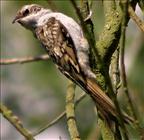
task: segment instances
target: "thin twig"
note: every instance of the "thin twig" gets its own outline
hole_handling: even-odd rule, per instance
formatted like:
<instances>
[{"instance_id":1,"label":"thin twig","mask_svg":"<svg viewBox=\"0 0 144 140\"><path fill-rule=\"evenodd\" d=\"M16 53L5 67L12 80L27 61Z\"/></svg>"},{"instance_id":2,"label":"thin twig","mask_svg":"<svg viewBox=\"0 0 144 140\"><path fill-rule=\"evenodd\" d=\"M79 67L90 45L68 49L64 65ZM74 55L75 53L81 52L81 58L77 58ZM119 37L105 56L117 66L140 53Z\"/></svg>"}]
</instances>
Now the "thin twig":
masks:
<instances>
[{"instance_id":1,"label":"thin twig","mask_svg":"<svg viewBox=\"0 0 144 140\"><path fill-rule=\"evenodd\" d=\"M49 58L50 57L46 54L47 55L42 55L34 57L30 56L30 57L19 58L5 59L0 59L0 65L5 65L16 64L20 64L32 62L37 61L44 60L48 60Z\"/></svg>"},{"instance_id":2,"label":"thin twig","mask_svg":"<svg viewBox=\"0 0 144 140\"><path fill-rule=\"evenodd\" d=\"M121 28L121 32L120 47L120 61L121 69L121 73L123 88L128 100L129 106L130 104L131 112L133 116L136 121L137 124L138 122L137 115L136 115L134 107L131 99L130 94L128 89L127 80L125 69L125 63L124 65L125 56L124 58L125 50L125 38L126 30L127 20L128 14L127 16L128 12L128 2L124 3L122 3L123 11L123 18Z\"/></svg>"},{"instance_id":3,"label":"thin twig","mask_svg":"<svg viewBox=\"0 0 144 140\"><path fill-rule=\"evenodd\" d=\"M47 123L47 125L43 125L40 129L33 133L33 136L35 136L39 134L47 129L58 122L59 121L66 115L66 111L63 111L63 112L59 114L56 118L51 121L52 122ZM75 102L76 107L80 102L80 101L86 97L86 94L81 94L81 95Z\"/></svg>"},{"instance_id":4,"label":"thin twig","mask_svg":"<svg viewBox=\"0 0 144 140\"><path fill-rule=\"evenodd\" d=\"M28 140L34 140L34 139L31 133L29 132L28 131L28 130L24 128L21 122L18 117L13 114L13 112L4 105L1 103L0 104L0 113L2 113L3 117L5 117L18 131L19 132Z\"/></svg>"},{"instance_id":5,"label":"thin twig","mask_svg":"<svg viewBox=\"0 0 144 140\"><path fill-rule=\"evenodd\" d=\"M39 134L48 128L55 124L61 119L65 116L66 112L64 110L61 114L56 117L56 118L46 125L41 127L39 130L33 133L33 136L35 136Z\"/></svg>"},{"instance_id":6,"label":"thin twig","mask_svg":"<svg viewBox=\"0 0 144 140\"><path fill-rule=\"evenodd\" d=\"M121 0L121 4L123 16L121 27L121 31L120 46L120 50L121 48L120 55L121 57L120 58L121 62L120 60L122 70L121 74L122 72L122 77L123 87L125 88L123 88L126 94L127 95L130 102L129 102L131 105L131 102L128 89L127 84L126 78L125 67L124 62L125 46L125 41L126 27L128 15L128 1L126 0L125 1ZM125 125L123 125L123 127L122 131L126 140L127 140L129 139L127 133Z\"/></svg>"},{"instance_id":7,"label":"thin twig","mask_svg":"<svg viewBox=\"0 0 144 140\"><path fill-rule=\"evenodd\" d=\"M80 137L79 132L77 126L75 114L75 106L74 101L75 93L75 89L76 85L71 81L70 80L68 87L67 87L66 102L66 111L67 123L70 136L71 140L80 140Z\"/></svg>"},{"instance_id":8,"label":"thin twig","mask_svg":"<svg viewBox=\"0 0 144 140\"><path fill-rule=\"evenodd\" d=\"M130 16L136 23L140 29L144 32L144 22L138 17L130 4L128 6L128 12Z\"/></svg>"}]
</instances>

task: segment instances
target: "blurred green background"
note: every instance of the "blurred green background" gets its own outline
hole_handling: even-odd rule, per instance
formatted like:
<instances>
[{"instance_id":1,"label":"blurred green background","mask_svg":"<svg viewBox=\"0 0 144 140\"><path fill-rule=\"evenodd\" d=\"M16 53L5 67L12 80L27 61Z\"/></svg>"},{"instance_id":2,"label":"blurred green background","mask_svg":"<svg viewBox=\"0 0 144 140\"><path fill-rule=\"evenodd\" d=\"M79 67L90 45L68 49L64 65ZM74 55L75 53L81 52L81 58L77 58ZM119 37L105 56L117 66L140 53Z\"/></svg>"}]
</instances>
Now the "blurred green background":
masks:
<instances>
[{"instance_id":1,"label":"blurred green background","mask_svg":"<svg viewBox=\"0 0 144 140\"><path fill-rule=\"evenodd\" d=\"M65 109L65 97L67 84L68 80L58 71L52 62L48 60L49 61L42 61L23 64L5 65L1 66L1 98L2 102L10 108L22 121L25 127L32 131L32 132L38 129L52 120ZM25 4L36 3L44 6L50 8L49 2L40 0L35 1L29 0L25 1L3 0L1 2L1 58L20 58L28 56L35 56L46 53L40 46L39 42L35 39L30 31L26 30L17 24L12 25L12 21L15 16L17 11ZM144 105L144 40L144 36L134 22L130 21L128 25L127 32L126 53L125 60L128 79L128 84L132 98L136 108L138 115L141 121L141 126L144 126ZM94 112L94 105L91 99L87 96L79 105L76 109L76 115L79 129L82 139L90 139L93 135L93 130L95 130L97 117ZM38 140L50 139L69 139L69 137L66 122L66 118L64 118L56 124L45 131L35 138ZM95 33L97 38L103 28L104 24L103 9L101 1L94 1L92 6L93 10L93 14L92 18L95 25ZM23 139L21 135L16 131L10 123L1 116L1 129L2 127L1 134L2 140L18 140ZM53 2L59 11L67 15L73 17L77 22L78 19L73 8L71 4L68 0L54 0ZM122 94L119 101L125 105L125 96ZM83 91L77 87L77 96ZM138 8L138 14L142 14ZM133 135L132 138L137 139Z\"/></svg>"}]
</instances>

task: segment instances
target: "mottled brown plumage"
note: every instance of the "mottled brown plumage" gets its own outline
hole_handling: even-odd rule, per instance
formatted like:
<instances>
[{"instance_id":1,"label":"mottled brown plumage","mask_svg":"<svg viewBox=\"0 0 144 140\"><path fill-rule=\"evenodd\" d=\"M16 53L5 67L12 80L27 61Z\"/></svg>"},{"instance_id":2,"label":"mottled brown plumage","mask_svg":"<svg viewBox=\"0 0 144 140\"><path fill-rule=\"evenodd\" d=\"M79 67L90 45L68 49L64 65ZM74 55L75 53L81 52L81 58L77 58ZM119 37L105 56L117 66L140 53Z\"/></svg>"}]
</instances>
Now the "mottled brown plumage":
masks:
<instances>
[{"instance_id":1,"label":"mottled brown plumage","mask_svg":"<svg viewBox=\"0 0 144 140\"><path fill-rule=\"evenodd\" d=\"M49 10L48 10L36 5L27 5L22 8L18 13L16 17L13 22L17 21L18 22L23 26L29 29L34 33L36 38L40 41L42 45L45 49L50 57L57 66L60 71L67 77L73 81L77 84L89 94L97 105L98 109L101 113L102 117L108 120L116 120L117 116L117 112L113 103L109 97L105 94L97 84L96 82L94 73L91 70L89 65L88 54L89 45L83 35L83 33L79 25L72 19L60 13L54 13ZM125 120L127 123L130 119L125 114Z\"/></svg>"}]
</instances>

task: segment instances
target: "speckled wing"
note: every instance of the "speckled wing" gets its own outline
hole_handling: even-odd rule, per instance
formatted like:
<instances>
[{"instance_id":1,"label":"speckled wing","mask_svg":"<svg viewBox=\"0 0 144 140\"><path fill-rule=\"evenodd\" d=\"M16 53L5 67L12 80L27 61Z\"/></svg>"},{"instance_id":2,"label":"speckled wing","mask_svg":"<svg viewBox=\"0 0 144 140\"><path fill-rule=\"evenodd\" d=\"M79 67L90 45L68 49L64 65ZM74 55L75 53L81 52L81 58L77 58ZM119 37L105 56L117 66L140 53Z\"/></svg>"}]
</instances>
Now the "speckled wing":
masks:
<instances>
[{"instance_id":1,"label":"speckled wing","mask_svg":"<svg viewBox=\"0 0 144 140\"><path fill-rule=\"evenodd\" d=\"M75 48L74 43L68 31L67 30L59 20L57 20L53 17L49 18L48 22L44 25L40 27L39 27L35 30L36 36L42 44L48 53L48 54L52 59L62 73L81 87L93 98L97 106L103 117L110 120L109 117L112 119L116 118L117 114L116 110L112 101L111 100L96 83L95 79L88 76L82 71L77 57L77 53ZM126 121L128 121L128 118L126 118Z\"/></svg>"},{"instance_id":2,"label":"speckled wing","mask_svg":"<svg viewBox=\"0 0 144 140\"><path fill-rule=\"evenodd\" d=\"M59 20L57 20L53 17L48 20L48 21L45 25L40 27L36 29L35 34L36 32L36 36L42 44L48 53L51 58L58 67L62 73L72 80L74 81L79 79L83 81L84 82L83 74L79 65L77 58L73 41L70 35L66 29L61 23Z\"/></svg>"}]
</instances>

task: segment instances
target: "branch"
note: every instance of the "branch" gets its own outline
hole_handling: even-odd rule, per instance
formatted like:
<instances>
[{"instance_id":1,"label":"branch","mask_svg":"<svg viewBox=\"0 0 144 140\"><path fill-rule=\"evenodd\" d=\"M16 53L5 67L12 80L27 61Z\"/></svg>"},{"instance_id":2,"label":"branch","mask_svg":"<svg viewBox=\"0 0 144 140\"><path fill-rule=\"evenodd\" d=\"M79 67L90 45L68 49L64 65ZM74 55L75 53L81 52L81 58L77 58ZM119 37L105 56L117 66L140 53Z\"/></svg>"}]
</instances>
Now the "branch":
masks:
<instances>
[{"instance_id":1,"label":"branch","mask_svg":"<svg viewBox=\"0 0 144 140\"><path fill-rule=\"evenodd\" d=\"M42 126L39 130L33 133L33 136L39 135L40 133L44 131L48 128L54 125L55 124L65 116L66 112L64 110L61 114L56 117L56 118L46 125Z\"/></svg>"},{"instance_id":2,"label":"branch","mask_svg":"<svg viewBox=\"0 0 144 140\"><path fill-rule=\"evenodd\" d=\"M102 32L99 37L99 39L96 44L97 48L99 52L99 54L106 65L107 64L109 66L111 59L112 54L113 54L117 47L119 42L120 36L120 29L121 25L122 15L120 11L116 10L114 1L110 1L104 0L103 2L104 6L105 22L104 28ZM111 5L111 9L110 7Z\"/></svg>"},{"instance_id":3,"label":"branch","mask_svg":"<svg viewBox=\"0 0 144 140\"><path fill-rule=\"evenodd\" d=\"M0 59L0 65L5 65L14 64L18 64L16 63L20 64L32 62L37 61L44 60L48 60L49 58L50 57L46 54L44 55L42 55L34 57L30 56L31 57L20 58L6 59Z\"/></svg>"},{"instance_id":4,"label":"branch","mask_svg":"<svg viewBox=\"0 0 144 140\"><path fill-rule=\"evenodd\" d=\"M143 33L144 31L144 23L136 14L133 9L131 5L129 3L128 8L128 12L131 18L135 21L138 26L142 31Z\"/></svg>"},{"instance_id":5,"label":"branch","mask_svg":"<svg viewBox=\"0 0 144 140\"><path fill-rule=\"evenodd\" d=\"M104 13L105 17L105 18L109 17L106 15L108 14L114 10L116 9L116 4L114 0L108 1L106 0L103 2L104 6L104 11L105 15Z\"/></svg>"},{"instance_id":6,"label":"branch","mask_svg":"<svg viewBox=\"0 0 144 140\"><path fill-rule=\"evenodd\" d=\"M129 8L128 1L126 0L125 2L123 1L124 2L121 1L122 10L123 12L123 18L121 27L121 31L120 46L120 61L121 69L121 73L123 88L128 100L129 106L130 104L131 112L133 116L136 121L136 122L134 123L138 123L138 122L137 115L136 115L134 107L131 99L130 94L128 89L127 80L125 69L125 63L124 65L125 56L124 58L125 50L125 40L126 28L127 24L128 12ZM137 128L138 126L138 124L137 124Z\"/></svg>"},{"instance_id":7,"label":"branch","mask_svg":"<svg viewBox=\"0 0 144 140\"><path fill-rule=\"evenodd\" d=\"M126 0L123 1L121 0L121 4L120 2L121 5L123 17L122 19L121 30L120 46L121 52L120 51L121 55L121 59L122 75L122 80L124 87L125 93L127 89L127 93L128 91L126 79L125 68L124 61L125 45L125 39L126 29L128 14L128 1ZM124 135L125 139L129 140L127 139L129 139L127 133L125 125L122 123L122 131ZM122 122L123 122L123 118L120 118Z\"/></svg>"},{"instance_id":8,"label":"branch","mask_svg":"<svg viewBox=\"0 0 144 140\"><path fill-rule=\"evenodd\" d=\"M70 80L68 87L67 87L66 102L66 111L67 123L70 136L71 140L80 140L80 136L78 131L76 122L75 113L74 109L75 109L74 99L75 93L75 89L76 85L72 82Z\"/></svg>"},{"instance_id":9,"label":"branch","mask_svg":"<svg viewBox=\"0 0 144 140\"><path fill-rule=\"evenodd\" d=\"M58 122L60 120L66 115L66 111L64 111L61 113L54 119L46 125L43 125L40 129L33 133L33 136L35 136L39 134L47 129ZM80 101L86 97L86 94L82 94L75 102L76 107L80 102Z\"/></svg>"},{"instance_id":10,"label":"branch","mask_svg":"<svg viewBox=\"0 0 144 140\"><path fill-rule=\"evenodd\" d=\"M97 74L99 78L100 79L96 79L101 86L105 89L104 87L108 86L108 91L109 95L112 99L116 107L118 114L118 119L120 122L122 129L125 130L125 126L123 129L124 123L124 122L122 118L122 114L116 96L116 94L114 93L110 77L109 76L109 64L111 57L113 53L117 47L119 42L120 36L120 28L122 16L119 12L115 10L115 4L114 0L112 1L107 1L105 0L104 3L105 4L105 8L108 7L106 10L109 14L105 13L106 15L106 22L104 30L100 37L100 39L98 43L96 44L97 46L95 47L94 40L90 42L90 40L89 42L90 46L93 50L94 51L93 55L97 58L97 63L92 63L97 65ZM82 30L85 32L88 33L88 37L86 36L88 40L94 38L94 36L92 36L93 32L90 28L87 28L86 27ZM85 17L85 13L80 13L79 10L76 5L75 1L73 1L71 0L75 9L76 9L77 15L78 15L80 20L85 19L80 17L82 17L83 14ZM87 8L83 6L83 10L81 11L87 11ZM87 1L88 0L81 1L86 5ZM87 32L86 32L86 28L87 30ZM110 7L107 6L112 6Z\"/></svg>"},{"instance_id":11,"label":"branch","mask_svg":"<svg viewBox=\"0 0 144 140\"><path fill-rule=\"evenodd\" d=\"M114 138L114 134L111 130L110 127L108 127L106 123L105 123L100 119L98 119L98 124L101 129L101 133L103 140L116 140Z\"/></svg>"},{"instance_id":12,"label":"branch","mask_svg":"<svg viewBox=\"0 0 144 140\"><path fill-rule=\"evenodd\" d=\"M90 47L90 51L92 55L91 55L90 59L92 59L89 61L93 64L94 63L96 64L95 58L96 59L100 62L101 62L101 60L98 53L97 48L95 46L95 37L94 33L93 24L90 16L91 14L91 9L89 8L88 1L86 0L81 0L81 5L80 9L77 5L75 0L70 0L73 6L80 21L84 34L88 42Z\"/></svg>"},{"instance_id":13,"label":"branch","mask_svg":"<svg viewBox=\"0 0 144 140\"><path fill-rule=\"evenodd\" d=\"M0 104L0 113L2 113L3 117L5 117L18 131L28 140L34 140L34 139L30 132L26 131L28 130L24 128L21 122L18 117L13 114L11 110L6 107L6 106L1 103Z\"/></svg>"}]
</instances>

